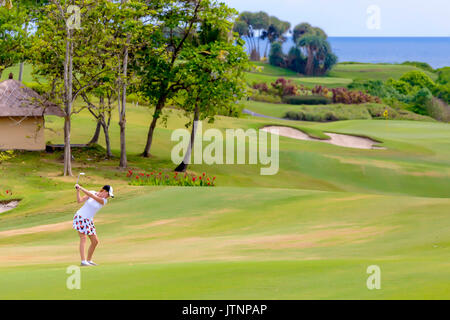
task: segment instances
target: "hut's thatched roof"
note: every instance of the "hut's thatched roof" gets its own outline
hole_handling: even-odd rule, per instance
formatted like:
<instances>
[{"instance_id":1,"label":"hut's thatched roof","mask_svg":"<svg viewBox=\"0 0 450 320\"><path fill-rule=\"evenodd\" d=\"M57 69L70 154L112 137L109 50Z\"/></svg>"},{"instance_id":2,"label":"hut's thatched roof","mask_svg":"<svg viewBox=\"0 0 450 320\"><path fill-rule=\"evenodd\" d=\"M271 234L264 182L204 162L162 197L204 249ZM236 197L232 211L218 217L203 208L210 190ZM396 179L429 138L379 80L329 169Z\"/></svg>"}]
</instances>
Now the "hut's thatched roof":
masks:
<instances>
[{"instance_id":1,"label":"hut's thatched roof","mask_svg":"<svg viewBox=\"0 0 450 320\"><path fill-rule=\"evenodd\" d=\"M29 117L33 116L54 115L64 117L64 112L60 107L47 101L37 93L20 82L12 79L11 79L0 82L0 117L21 116Z\"/></svg>"}]
</instances>

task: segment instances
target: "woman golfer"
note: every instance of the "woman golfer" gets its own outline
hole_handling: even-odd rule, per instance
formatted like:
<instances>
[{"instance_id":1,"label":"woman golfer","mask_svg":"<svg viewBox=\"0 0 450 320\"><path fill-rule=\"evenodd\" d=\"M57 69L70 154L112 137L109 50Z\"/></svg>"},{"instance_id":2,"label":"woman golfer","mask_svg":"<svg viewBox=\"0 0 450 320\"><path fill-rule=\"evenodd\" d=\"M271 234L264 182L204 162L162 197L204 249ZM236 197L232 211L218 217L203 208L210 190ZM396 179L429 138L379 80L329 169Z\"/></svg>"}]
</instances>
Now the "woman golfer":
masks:
<instances>
[{"instance_id":1,"label":"woman golfer","mask_svg":"<svg viewBox=\"0 0 450 320\"><path fill-rule=\"evenodd\" d=\"M92 260L92 257L96 247L99 242L97 237L93 219L95 215L107 202L107 198L114 197L113 192L113 188L106 184L99 192L89 191L77 184L75 186L77 193L77 203L85 203L76 213L73 219L73 228L78 232L80 239L80 245L79 247L81 259L81 266L97 266ZM88 250L87 260L85 254L85 247L87 236L90 238L91 244ZM80 194L80 190L86 195L81 198Z\"/></svg>"}]
</instances>

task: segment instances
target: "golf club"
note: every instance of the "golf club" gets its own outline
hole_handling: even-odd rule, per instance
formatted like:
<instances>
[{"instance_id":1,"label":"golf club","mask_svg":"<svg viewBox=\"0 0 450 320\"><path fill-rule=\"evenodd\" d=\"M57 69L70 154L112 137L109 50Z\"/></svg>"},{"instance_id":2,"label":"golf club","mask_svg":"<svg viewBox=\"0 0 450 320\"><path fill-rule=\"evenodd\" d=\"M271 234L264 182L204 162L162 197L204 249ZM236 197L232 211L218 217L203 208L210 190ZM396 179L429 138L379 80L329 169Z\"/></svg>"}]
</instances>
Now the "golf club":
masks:
<instances>
[{"instance_id":1,"label":"golf club","mask_svg":"<svg viewBox=\"0 0 450 320\"><path fill-rule=\"evenodd\" d=\"M84 177L85 173L79 173L77 180L77 183L76 184L80 183L79 182L80 176L83 175Z\"/></svg>"}]
</instances>

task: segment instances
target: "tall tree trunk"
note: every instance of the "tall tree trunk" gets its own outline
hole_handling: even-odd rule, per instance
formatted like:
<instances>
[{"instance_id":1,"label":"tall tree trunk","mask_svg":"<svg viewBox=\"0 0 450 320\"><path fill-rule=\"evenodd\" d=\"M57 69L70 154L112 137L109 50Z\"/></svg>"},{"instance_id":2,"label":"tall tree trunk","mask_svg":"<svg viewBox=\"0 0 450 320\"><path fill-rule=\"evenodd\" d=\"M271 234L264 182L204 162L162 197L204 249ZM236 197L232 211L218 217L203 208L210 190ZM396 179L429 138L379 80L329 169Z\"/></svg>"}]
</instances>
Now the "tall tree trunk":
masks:
<instances>
[{"instance_id":1,"label":"tall tree trunk","mask_svg":"<svg viewBox=\"0 0 450 320\"><path fill-rule=\"evenodd\" d=\"M22 82L23 78L23 72L24 66L24 62L20 62L19 70L18 81L21 82Z\"/></svg>"},{"instance_id":2,"label":"tall tree trunk","mask_svg":"<svg viewBox=\"0 0 450 320\"><path fill-rule=\"evenodd\" d=\"M127 74L128 62L129 48L128 48L130 41L130 35L127 35L127 42L124 49L124 54L122 67L123 69L122 90L121 97L118 97L119 99L121 98L121 110L119 110L120 114L119 124L120 128L120 159L119 168L127 168L126 141L126 135L125 137L126 129L126 102L127 80Z\"/></svg>"},{"instance_id":3,"label":"tall tree trunk","mask_svg":"<svg viewBox=\"0 0 450 320\"><path fill-rule=\"evenodd\" d=\"M161 111L165 105L166 97L164 94L163 96L161 96L155 108L155 110L151 124L149 128L146 145L144 149L144 151L142 155L144 157L149 157L150 155L150 151L152 143L153 136L156 125L161 113Z\"/></svg>"},{"instance_id":4,"label":"tall tree trunk","mask_svg":"<svg viewBox=\"0 0 450 320\"><path fill-rule=\"evenodd\" d=\"M266 46L264 52L264 57L267 58L268 47L269 47L270 42L268 38L267 37L267 41Z\"/></svg>"},{"instance_id":5,"label":"tall tree trunk","mask_svg":"<svg viewBox=\"0 0 450 320\"><path fill-rule=\"evenodd\" d=\"M187 169L188 165L189 165L193 147L195 141L195 137L198 125L199 115L199 110L198 103L195 107L194 115L194 119L191 133L190 142L187 150L183 160L175 169L174 171L179 172L185 172Z\"/></svg>"},{"instance_id":6,"label":"tall tree trunk","mask_svg":"<svg viewBox=\"0 0 450 320\"><path fill-rule=\"evenodd\" d=\"M312 76L313 75L314 61L314 52L310 45L309 47L308 45L307 49L308 55L307 62L305 70L306 75Z\"/></svg>"},{"instance_id":7,"label":"tall tree trunk","mask_svg":"<svg viewBox=\"0 0 450 320\"><path fill-rule=\"evenodd\" d=\"M20 62L19 72L18 81L21 82L23 81L23 76L24 62L22 62L24 61ZM28 20L25 25L25 32L28 36L28 23L29 25Z\"/></svg>"},{"instance_id":8,"label":"tall tree trunk","mask_svg":"<svg viewBox=\"0 0 450 320\"><path fill-rule=\"evenodd\" d=\"M101 121L101 125L102 125L105 138L106 152L106 157L108 158L112 158L111 146L109 132L109 127L103 118Z\"/></svg>"},{"instance_id":9,"label":"tall tree trunk","mask_svg":"<svg viewBox=\"0 0 450 320\"><path fill-rule=\"evenodd\" d=\"M72 176L71 159L72 155L71 154L70 137L71 129L71 120L70 116L66 116L65 118L64 127L64 176Z\"/></svg>"},{"instance_id":10,"label":"tall tree trunk","mask_svg":"<svg viewBox=\"0 0 450 320\"><path fill-rule=\"evenodd\" d=\"M100 132L102 125L100 119L98 119L97 122L96 129L94 134L90 141L87 143L90 144L98 143Z\"/></svg>"},{"instance_id":11,"label":"tall tree trunk","mask_svg":"<svg viewBox=\"0 0 450 320\"><path fill-rule=\"evenodd\" d=\"M65 117L64 132L65 136L64 159L64 176L72 176L72 167L71 162L72 160L70 140L71 123L72 103L72 80L73 66L72 62L73 52L73 43L71 38L72 34L71 30L67 28L66 50L65 54L64 71L65 111L66 115Z\"/></svg>"}]
</instances>

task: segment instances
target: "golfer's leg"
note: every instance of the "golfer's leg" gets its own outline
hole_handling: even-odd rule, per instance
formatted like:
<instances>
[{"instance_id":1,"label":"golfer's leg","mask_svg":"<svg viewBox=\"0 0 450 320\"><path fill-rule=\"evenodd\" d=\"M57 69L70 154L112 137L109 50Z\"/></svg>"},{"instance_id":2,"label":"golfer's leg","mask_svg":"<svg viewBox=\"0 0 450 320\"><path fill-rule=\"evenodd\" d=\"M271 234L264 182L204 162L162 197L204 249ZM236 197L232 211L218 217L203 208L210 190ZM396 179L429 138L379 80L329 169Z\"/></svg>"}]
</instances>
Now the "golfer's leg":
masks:
<instances>
[{"instance_id":1,"label":"golfer's leg","mask_svg":"<svg viewBox=\"0 0 450 320\"><path fill-rule=\"evenodd\" d=\"M98 239L97 235L91 235L89 236L91 243L90 247L89 245L88 254L88 261L92 261L92 257L97 246L99 242Z\"/></svg>"},{"instance_id":2,"label":"golfer's leg","mask_svg":"<svg viewBox=\"0 0 450 320\"><path fill-rule=\"evenodd\" d=\"M80 244L79 249L80 253L81 261L85 261L85 246L87 238L85 234L79 232L80 240Z\"/></svg>"}]
</instances>

